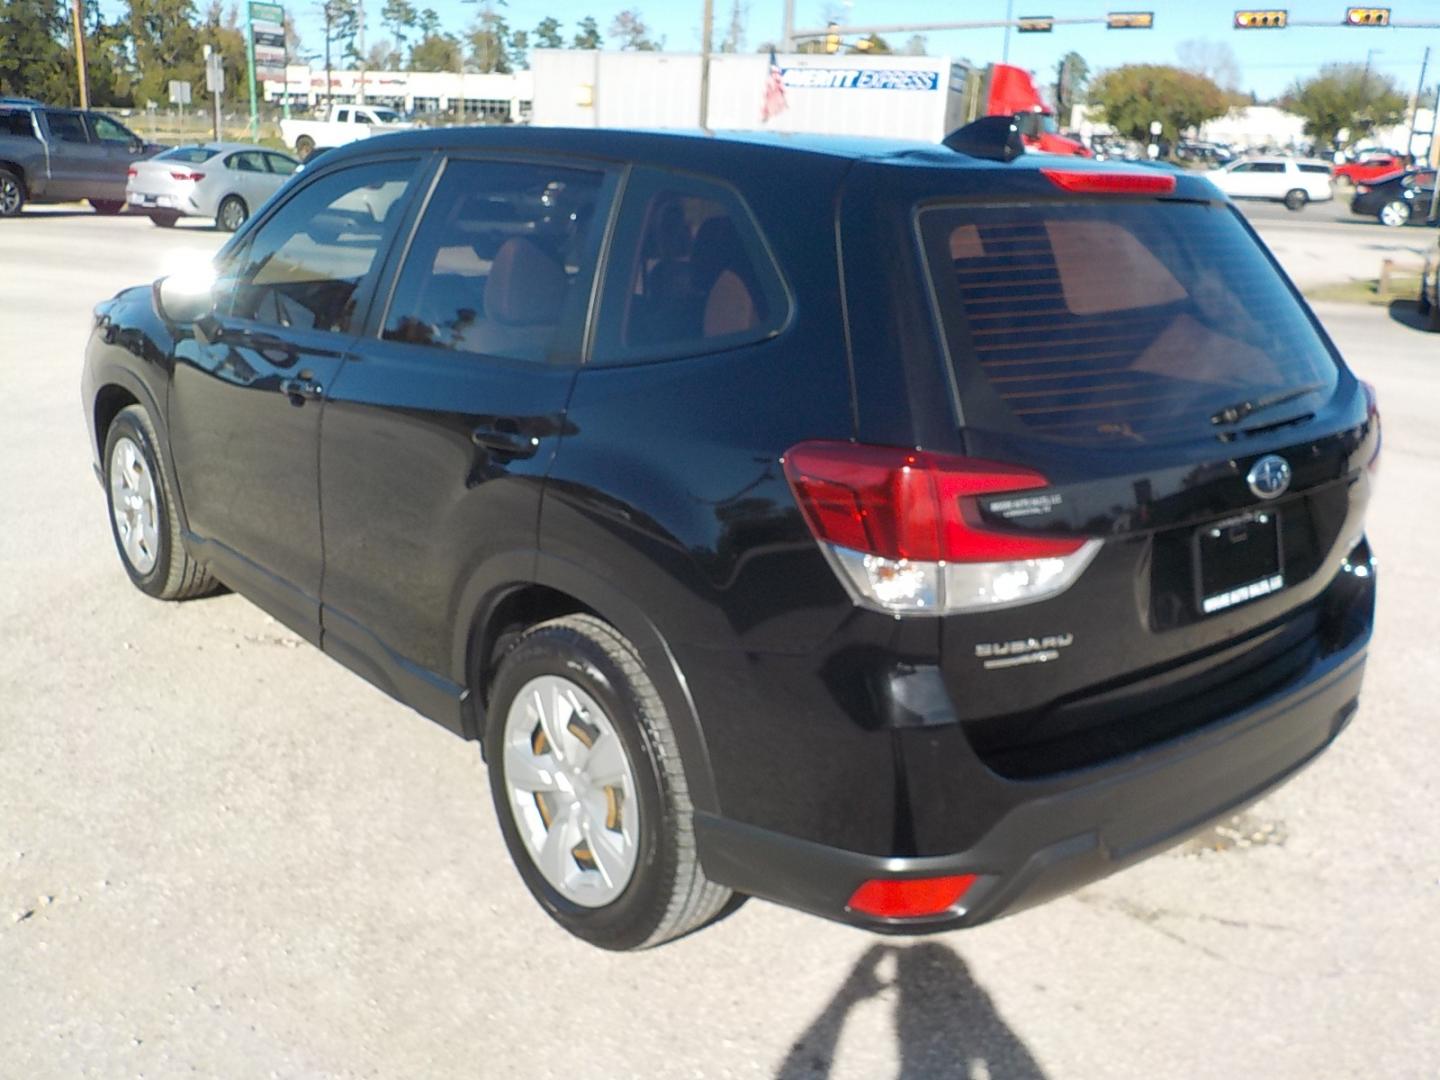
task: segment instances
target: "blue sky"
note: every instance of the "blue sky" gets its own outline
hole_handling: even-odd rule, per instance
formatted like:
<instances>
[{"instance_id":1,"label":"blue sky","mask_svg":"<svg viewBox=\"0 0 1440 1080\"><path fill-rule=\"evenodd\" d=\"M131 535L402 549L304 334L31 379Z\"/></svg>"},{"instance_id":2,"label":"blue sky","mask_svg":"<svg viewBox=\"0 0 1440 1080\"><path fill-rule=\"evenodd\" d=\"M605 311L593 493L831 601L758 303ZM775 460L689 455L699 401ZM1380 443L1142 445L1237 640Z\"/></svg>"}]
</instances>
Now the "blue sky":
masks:
<instances>
[{"instance_id":1,"label":"blue sky","mask_svg":"<svg viewBox=\"0 0 1440 1080\"><path fill-rule=\"evenodd\" d=\"M1175 63L1177 44L1196 38L1230 45L1239 63L1241 89L1254 90L1263 97L1279 94L1294 79L1326 61L1363 61L1373 48L1373 68L1394 76L1413 91L1425 46L1432 47L1431 85L1440 80L1440 30L1340 28L1345 3L1334 0L1279 0L1293 19L1333 19L1337 27L1320 29L1291 28L1281 31L1237 31L1230 28L1234 10L1247 4L1239 0L1016 0L1015 16L1095 17L1111 10L1154 10L1157 19L1154 30L1111 31L1099 26L1059 27L1050 34L1011 35L1010 61L1033 70L1050 72L1064 51L1077 50L1097 69L1129 62ZM702 0L511 0L501 9L513 28L530 28L547 15L561 20L568 38L580 18L593 13L604 33L618 10L634 7L671 50L699 50ZM916 0L854 0L848 5L817 0L796 0L796 20L801 26L823 24L828 7L847 12L850 24L1003 19L1006 0L959 0L946 4ZM928 51L934 55L958 55L979 63L1001 59L1003 30L928 33ZM783 0L740 0L748 13L746 43L750 49L781 34ZM417 7L433 6L449 31L460 31L472 22L478 6L455 0L415 0ZM1391 0L1392 18L1440 22L1440 0ZM317 50L321 39L315 2L291 2L307 49ZM716 0L717 40L729 20L731 0ZM365 0L374 39L383 0ZM904 35L891 35L892 44L900 45Z\"/></svg>"}]
</instances>

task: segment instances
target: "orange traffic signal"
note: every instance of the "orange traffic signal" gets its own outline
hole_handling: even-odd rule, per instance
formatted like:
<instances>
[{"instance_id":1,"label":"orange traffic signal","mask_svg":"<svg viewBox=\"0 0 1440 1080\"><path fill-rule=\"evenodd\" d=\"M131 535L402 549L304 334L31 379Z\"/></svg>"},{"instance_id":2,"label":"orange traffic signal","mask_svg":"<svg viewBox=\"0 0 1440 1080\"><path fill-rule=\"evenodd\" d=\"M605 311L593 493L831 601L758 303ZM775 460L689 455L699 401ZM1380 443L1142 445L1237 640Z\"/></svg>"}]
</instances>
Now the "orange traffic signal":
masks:
<instances>
[{"instance_id":1,"label":"orange traffic signal","mask_svg":"<svg viewBox=\"0 0 1440 1080\"><path fill-rule=\"evenodd\" d=\"M1050 16L1021 16L1017 22L1017 33L1053 32L1054 19Z\"/></svg>"},{"instance_id":2,"label":"orange traffic signal","mask_svg":"<svg viewBox=\"0 0 1440 1080\"><path fill-rule=\"evenodd\" d=\"M1107 29L1152 29L1154 24L1154 12L1115 12L1106 15Z\"/></svg>"},{"instance_id":3,"label":"orange traffic signal","mask_svg":"<svg viewBox=\"0 0 1440 1080\"><path fill-rule=\"evenodd\" d=\"M1288 19L1288 11L1284 9L1273 9L1271 10L1240 10L1235 12L1234 19L1234 28L1239 29L1280 29L1286 27Z\"/></svg>"},{"instance_id":4,"label":"orange traffic signal","mask_svg":"<svg viewBox=\"0 0 1440 1080\"><path fill-rule=\"evenodd\" d=\"M1388 26L1390 22L1390 8L1348 7L1346 11L1346 25L1355 26Z\"/></svg>"}]
</instances>

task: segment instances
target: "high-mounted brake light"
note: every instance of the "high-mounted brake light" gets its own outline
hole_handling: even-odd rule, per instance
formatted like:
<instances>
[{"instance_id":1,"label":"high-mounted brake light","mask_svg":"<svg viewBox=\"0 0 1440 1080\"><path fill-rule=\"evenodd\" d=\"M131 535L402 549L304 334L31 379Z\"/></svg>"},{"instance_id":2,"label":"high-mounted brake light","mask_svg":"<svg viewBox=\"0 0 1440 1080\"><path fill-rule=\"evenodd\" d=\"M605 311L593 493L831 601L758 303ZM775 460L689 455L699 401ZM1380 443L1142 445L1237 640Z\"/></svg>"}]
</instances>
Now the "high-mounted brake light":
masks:
<instances>
[{"instance_id":1,"label":"high-mounted brake light","mask_svg":"<svg viewBox=\"0 0 1440 1080\"><path fill-rule=\"evenodd\" d=\"M1176 178L1172 175L1161 173L1133 173L1071 170L1044 168L1039 171L1055 185L1069 192L1092 194L1133 194L1156 195L1173 194L1176 188Z\"/></svg>"},{"instance_id":2,"label":"high-mounted brake light","mask_svg":"<svg viewBox=\"0 0 1440 1080\"><path fill-rule=\"evenodd\" d=\"M183 181L199 182L205 178L205 174L201 172L194 172L172 171L170 174L173 179Z\"/></svg>"},{"instance_id":3,"label":"high-mounted brake light","mask_svg":"<svg viewBox=\"0 0 1440 1080\"><path fill-rule=\"evenodd\" d=\"M975 874L933 878L909 879L872 879L859 886L851 897L847 906L852 911L883 918L913 918L937 915L953 910L978 879Z\"/></svg>"},{"instance_id":4,"label":"high-mounted brake light","mask_svg":"<svg viewBox=\"0 0 1440 1080\"><path fill-rule=\"evenodd\" d=\"M1101 541L995 529L981 521L978 497L1045 488L1048 481L1033 471L1005 464L904 449L833 442L806 442L785 454L784 470L806 522L858 602L894 614L937 614L1027 603L1067 589L1098 551Z\"/></svg>"}]
</instances>

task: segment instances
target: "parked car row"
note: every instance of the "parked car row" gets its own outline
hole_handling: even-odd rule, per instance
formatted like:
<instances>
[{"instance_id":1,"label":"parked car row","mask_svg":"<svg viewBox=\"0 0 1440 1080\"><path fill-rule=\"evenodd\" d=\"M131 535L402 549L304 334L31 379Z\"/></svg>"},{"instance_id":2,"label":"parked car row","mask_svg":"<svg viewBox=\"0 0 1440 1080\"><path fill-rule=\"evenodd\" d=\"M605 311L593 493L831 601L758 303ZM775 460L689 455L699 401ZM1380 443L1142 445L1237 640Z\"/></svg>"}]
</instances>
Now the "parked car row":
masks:
<instances>
[{"instance_id":1,"label":"parked car row","mask_svg":"<svg viewBox=\"0 0 1440 1080\"><path fill-rule=\"evenodd\" d=\"M99 214L117 214L125 207L127 174L131 165L160 151L162 147L147 142L114 119L98 112L45 106L29 98L0 98L0 218L19 214L27 202L46 203L88 201Z\"/></svg>"},{"instance_id":2,"label":"parked car row","mask_svg":"<svg viewBox=\"0 0 1440 1080\"><path fill-rule=\"evenodd\" d=\"M175 148L130 166L126 198L133 209L146 213L157 226L172 227L181 216L212 217L223 231L236 231L297 169L300 163L287 154L244 143L214 142Z\"/></svg>"}]
</instances>

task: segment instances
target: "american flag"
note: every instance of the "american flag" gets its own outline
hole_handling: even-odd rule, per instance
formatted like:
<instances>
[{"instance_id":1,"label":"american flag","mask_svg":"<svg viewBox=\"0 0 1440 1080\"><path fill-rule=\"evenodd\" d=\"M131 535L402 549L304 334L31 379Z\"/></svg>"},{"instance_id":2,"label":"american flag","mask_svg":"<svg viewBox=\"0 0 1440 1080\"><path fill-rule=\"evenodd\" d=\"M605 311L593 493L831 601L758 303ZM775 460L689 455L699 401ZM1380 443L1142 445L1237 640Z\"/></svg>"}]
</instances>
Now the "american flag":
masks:
<instances>
[{"instance_id":1,"label":"american flag","mask_svg":"<svg viewBox=\"0 0 1440 1080\"><path fill-rule=\"evenodd\" d=\"M769 64L762 109L762 122L767 122L788 107L782 75L773 47L770 51Z\"/></svg>"}]
</instances>

